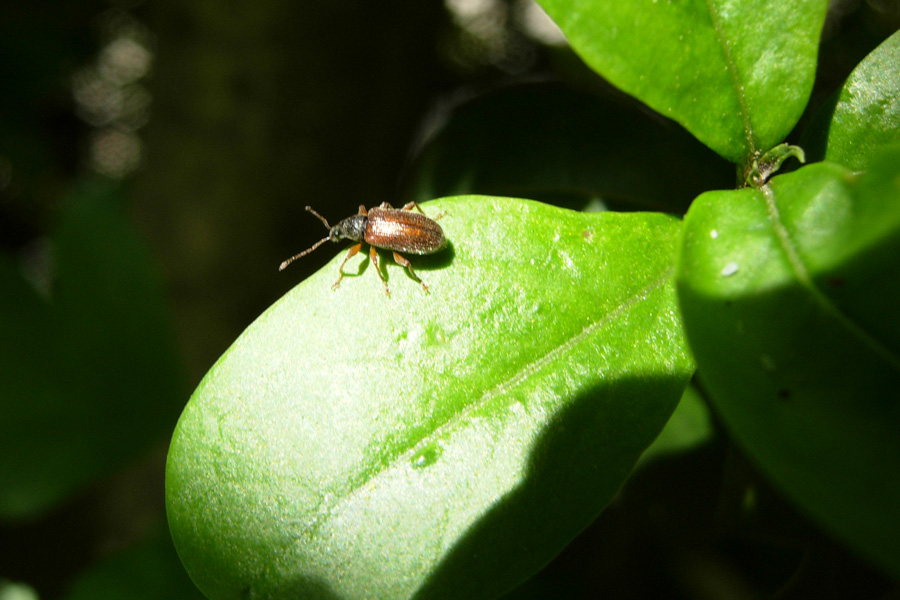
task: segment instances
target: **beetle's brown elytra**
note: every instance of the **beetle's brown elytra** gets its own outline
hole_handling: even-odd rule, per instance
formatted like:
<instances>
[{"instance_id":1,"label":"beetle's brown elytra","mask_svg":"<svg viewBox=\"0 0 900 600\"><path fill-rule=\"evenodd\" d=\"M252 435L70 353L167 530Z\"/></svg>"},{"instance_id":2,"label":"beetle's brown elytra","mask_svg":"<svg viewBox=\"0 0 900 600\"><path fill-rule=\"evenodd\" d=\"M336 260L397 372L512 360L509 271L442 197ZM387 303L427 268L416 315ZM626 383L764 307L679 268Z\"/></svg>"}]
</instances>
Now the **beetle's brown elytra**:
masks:
<instances>
[{"instance_id":1,"label":"beetle's brown elytra","mask_svg":"<svg viewBox=\"0 0 900 600\"><path fill-rule=\"evenodd\" d=\"M400 209L395 209L385 202L368 210L360 204L358 214L342 220L332 227L327 220L309 206L305 207L307 211L318 217L329 230L328 236L317 242L310 248L282 262L278 270L283 270L293 261L310 253L329 240L335 242L345 239L359 242L350 248L339 269L339 277L332 287L337 288L344 276L343 268L347 261L358 253L364 244L370 245L369 255L375 269L384 284L386 294L390 296L386 277L379 267L377 249L391 250L395 262L406 268L411 277L421 284L426 293L430 289L415 273L409 261L399 253L426 255L438 252L446 247L447 242L442 229L435 219L428 218L417 202L409 202Z\"/></svg>"}]
</instances>

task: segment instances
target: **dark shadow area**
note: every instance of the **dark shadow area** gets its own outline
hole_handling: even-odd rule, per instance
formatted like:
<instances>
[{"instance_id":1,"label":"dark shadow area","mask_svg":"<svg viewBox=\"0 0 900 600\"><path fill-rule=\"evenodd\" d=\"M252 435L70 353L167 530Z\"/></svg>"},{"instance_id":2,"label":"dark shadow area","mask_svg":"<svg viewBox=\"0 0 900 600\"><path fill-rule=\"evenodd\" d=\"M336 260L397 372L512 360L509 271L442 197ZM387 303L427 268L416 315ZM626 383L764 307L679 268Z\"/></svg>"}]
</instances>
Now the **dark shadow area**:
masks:
<instances>
[{"instance_id":1,"label":"dark shadow area","mask_svg":"<svg viewBox=\"0 0 900 600\"><path fill-rule=\"evenodd\" d=\"M709 392L722 400L719 404L723 420L735 428L732 433L747 449L748 455L763 466L774 486L810 513L810 519L828 523L827 533L872 550L869 558L876 563L878 555L888 564L900 554L900 543L894 534L900 524L900 515L895 506L900 493L900 455L896 427L900 413L896 390L900 383L895 367L880 356L802 286L795 284L729 299L706 296L686 287L679 294L691 347L704 370L701 381Z\"/></svg>"},{"instance_id":2,"label":"dark shadow area","mask_svg":"<svg viewBox=\"0 0 900 600\"><path fill-rule=\"evenodd\" d=\"M417 273L419 270L428 271L443 269L451 265L456 255L455 249L453 243L448 241L447 246L438 253L427 255L406 255L412 264Z\"/></svg>"},{"instance_id":3,"label":"dark shadow area","mask_svg":"<svg viewBox=\"0 0 900 600\"><path fill-rule=\"evenodd\" d=\"M588 525L614 496L643 450L652 440L667 420L682 391L680 383L673 380L645 378L615 381L578 395L553 418L533 447L527 477L523 484L502 498L470 530L443 561L416 596L417 600L447 598L489 598L498 596L544 566Z\"/></svg>"},{"instance_id":4,"label":"dark shadow area","mask_svg":"<svg viewBox=\"0 0 900 600\"><path fill-rule=\"evenodd\" d=\"M435 195L480 194L531 198L578 210L584 209L590 200L599 199L615 210L654 210L682 214L698 194L711 189L728 189L734 186L734 167L695 139L679 125L652 112L639 103L617 92L578 89L557 82L509 86L487 93L458 106L449 114L449 123L428 142L417 162L411 187L426 189Z\"/></svg>"},{"instance_id":5,"label":"dark shadow area","mask_svg":"<svg viewBox=\"0 0 900 600\"><path fill-rule=\"evenodd\" d=\"M448 243L446 247L438 253L430 255L404 255L411 262L413 269L417 274L421 271L426 272L447 267L453 261L455 254L452 244ZM378 249L379 263L377 268L384 276L386 281L390 283L394 269L400 269L408 280L415 281L405 268L394 261L390 250L384 250ZM351 266L353 259L344 270L344 279L360 277L370 268L371 260L368 251L364 246L364 250L360 251L358 255L363 257L355 269ZM335 279L339 274L335 269Z\"/></svg>"}]
</instances>

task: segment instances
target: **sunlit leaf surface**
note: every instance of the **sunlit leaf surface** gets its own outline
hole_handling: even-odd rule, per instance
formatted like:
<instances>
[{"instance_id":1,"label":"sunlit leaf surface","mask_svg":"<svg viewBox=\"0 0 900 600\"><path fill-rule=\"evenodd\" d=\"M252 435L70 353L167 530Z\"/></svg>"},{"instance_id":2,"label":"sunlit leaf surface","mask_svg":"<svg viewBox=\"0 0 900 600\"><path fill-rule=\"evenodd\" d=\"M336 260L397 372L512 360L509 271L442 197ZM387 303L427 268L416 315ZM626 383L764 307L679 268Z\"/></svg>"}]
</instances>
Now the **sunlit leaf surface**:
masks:
<instances>
[{"instance_id":1,"label":"sunlit leaf surface","mask_svg":"<svg viewBox=\"0 0 900 600\"><path fill-rule=\"evenodd\" d=\"M371 263L352 260L340 288L332 290L340 257L285 296L254 322L210 371L188 404L173 438L167 469L167 508L173 540L192 578L210 598L260 597L277 598L492 598L539 569L600 512L670 416L692 371L675 308L673 273L680 221L660 214L582 214L527 201L482 197L463 197L427 203L424 210L440 219L452 247L430 259L412 257L417 273L432 289L428 294L396 265L386 265L392 295L388 299Z\"/></svg>"},{"instance_id":2,"label":"sunlit leaf surface","mask_svg":"<svg viewBox=\"0 0 900 600\"><path fill-rule=\"evenodd\" d=\"M782 2L775 0L710 0L703 2L628 0L613 2L605 0L539 0L541 4L562 29L575 51L603 77L664 115L675 120L721 155L739 164L756 151L765 151L781 141L796 123L806 105L814 81L819 37L828 2L824 0Z\"/></svg>"}]
</instances>

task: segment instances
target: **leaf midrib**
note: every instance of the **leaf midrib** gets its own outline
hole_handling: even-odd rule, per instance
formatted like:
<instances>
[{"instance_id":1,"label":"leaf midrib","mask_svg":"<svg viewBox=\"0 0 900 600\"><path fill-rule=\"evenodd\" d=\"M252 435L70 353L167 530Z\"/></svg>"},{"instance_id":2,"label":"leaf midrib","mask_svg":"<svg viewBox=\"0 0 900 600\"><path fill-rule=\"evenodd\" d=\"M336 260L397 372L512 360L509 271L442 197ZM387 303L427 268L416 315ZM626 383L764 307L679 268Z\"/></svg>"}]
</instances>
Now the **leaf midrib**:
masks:
<instances>
[{"instance_id":1,"label":"leaf midrib","mask_svg":"<svg viewBox=\"0 0 900 600\"><path fill-rule=\"evenodd\" d=\"M730 45L722 29L721 20L712 0L705 0L716 38L722 50L726 66L732 81L739 107L739 114L750 156L754 155L757 151L752 130L752 125L749 108L736 64L732 55Z\"/></svg>"},{"instance_id":2,"label":"leaf midrib","mask_svg":"<svg viewBox=\"0 0 900 600\"><path fill-rule=\"evenodd\" d=\"M519 385L619 316L674 278L675 267L674 263L648 285L626 299L615 308L596 320L589 323L580 331L517 370L513 375L485 391L479 399L467 405L461 410L454 413L420 440L399 453L389 460L381 462L377 470L369 472L345 493L339 495L329 507L324 502L317 507L317 517L302 531L308 535L313 534L339 510L341 506L347 503L354 497L371 489L381 475L391 470L395 465L410 461L415 454L438 438L456 423L487 405L511 389Z\"/></svg>"},{"instance_id":3,"label":"leaf midrib","mask_svg":"<svg viewBox=\"0 0 900 600\"><path fill-rule=\"evenodd\" d=\"M781 218L774 192L770 186L766 184L760 188L765 200L769 219L779 243L799 284L808 291L815 301L825 313L830 315L846 328L849 333L880 357L895 370L900 372L900 357L894 353L860 325L836 306L827 295L818 288L813 281L788 231Z\"/></svg>"}]
</instances>

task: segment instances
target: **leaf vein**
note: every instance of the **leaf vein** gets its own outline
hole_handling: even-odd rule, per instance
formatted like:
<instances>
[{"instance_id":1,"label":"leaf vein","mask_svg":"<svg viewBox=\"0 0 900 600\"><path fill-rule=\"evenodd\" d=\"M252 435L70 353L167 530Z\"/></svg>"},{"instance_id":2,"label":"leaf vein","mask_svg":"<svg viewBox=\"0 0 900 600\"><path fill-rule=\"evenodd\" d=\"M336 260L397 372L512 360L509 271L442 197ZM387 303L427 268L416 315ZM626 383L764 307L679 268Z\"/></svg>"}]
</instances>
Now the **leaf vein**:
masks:
<instances>
[{"instance_id":1,"label":"leaf vein","mask_svg":"<svg viewBox=\"0 0 900 600\"><path fill-rule=\"evenodd\" d=\"M674 264L659 277L596 320L587 324L583 329L518 370L510 377L485 391L478 400L474 401L432 430L417 443L398 454L391 460L383 462L378 470L351 487L347 492L338 496L331 506L320 506L317 518L308 525L307 534L314 534L340 507L354 497L371 489L380 476L398 464L408 463L418 450L429 443L454 424L520 384L590 336L620 315L646 298L653 292L666 284L674 275Z\"/></svg>"},{"instance_id":2,"label":"leaf vein","mask_svg":"<svg viewBox=\"0 0 900 600\"><path fill-rule=\"evenodd\" d=\"M864 345L880 357L894 369L900 372L900 358L835 305L828 296L815 285L782 219L772 187L767 184L760 188L764 196L770 221L779 243L797 280L810 294L823 311L833 317Z\"/></svg>"},{"instance_id":3,"label":"leaf vein","mask_svg":"<svg viewBox=\"0 0 900 600\"><path fill-rule=\"evenodd\" d=\"M731 47L723 30L721 18L714 5L714 0L706 0L707 7L716 37L724 56L726 67L732 80L739 107L739 113L745 138L751 155L757 154L758 150L754 139L751 118L744 87L741 83L737 65L732 54Z\"/></svg>"}]
</instances>

